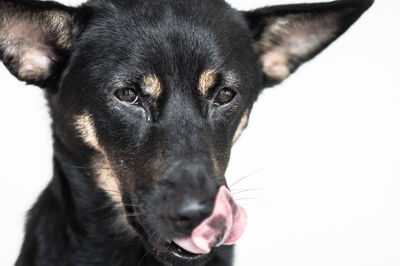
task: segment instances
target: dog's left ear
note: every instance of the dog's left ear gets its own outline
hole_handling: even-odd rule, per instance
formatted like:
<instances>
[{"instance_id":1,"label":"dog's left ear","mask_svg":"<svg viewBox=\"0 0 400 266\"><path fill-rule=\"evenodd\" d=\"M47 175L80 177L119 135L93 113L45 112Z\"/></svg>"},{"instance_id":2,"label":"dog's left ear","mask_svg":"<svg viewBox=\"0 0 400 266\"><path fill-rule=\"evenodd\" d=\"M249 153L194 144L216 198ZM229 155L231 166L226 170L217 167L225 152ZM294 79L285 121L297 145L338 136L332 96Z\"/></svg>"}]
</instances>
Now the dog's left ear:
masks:
<instances>
[{"instance_id":1,"label":"dog's left ear","mask_svg":"<svg viewBox=\"0 0 400 266\"><path fill-rule=\"evenodd\" d=\"M11 73L19 79L28 83L44 86L52 79L56 79L56 73L60 67L66 60L72 47L72 40L73 22L75 18L76 9L67 7L54 2L31 1L21 0L0 0L0 58Z\"/></svg>"},{"instance_id":2,"label":"dog's left ear","mask_svg":"<svg viewBox=\"0 0 400 266\"><path fill-rule=\"evenodd\" d=\"M275 84L284 80L292 73L303 63L311 59L324 49L348 29L372 4L374 0L343 0L334 2L326 3L288 5L267 7L244 13L246 18L254 39L254 46L260 57L266 77L266 86Z\"/></svg>"}]
</instances>

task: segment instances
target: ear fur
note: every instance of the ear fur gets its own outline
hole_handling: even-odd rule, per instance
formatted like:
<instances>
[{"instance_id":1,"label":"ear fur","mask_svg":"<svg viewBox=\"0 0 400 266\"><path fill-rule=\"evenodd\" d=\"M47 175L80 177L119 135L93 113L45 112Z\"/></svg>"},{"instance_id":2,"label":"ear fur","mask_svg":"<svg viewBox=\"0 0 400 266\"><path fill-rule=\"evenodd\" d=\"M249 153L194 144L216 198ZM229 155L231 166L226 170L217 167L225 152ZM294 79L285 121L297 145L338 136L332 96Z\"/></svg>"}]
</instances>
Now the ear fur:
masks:
<instances>
[{"instance_id":1,"label":"ear fur","mask_svg":"<svg viewBox=\"0 0 400 266\"><path fill-rule=\"evenodd\" d=\"M73 23L75 18L76 10L54 2L48 2L17 0L0 0L0 58L11 73L19 79L28 83L44 86L54 77L57 67L64 62L72 47L73 43L72 39Z\"/></svg>"},{"instance_id":2,"label":"ear fur","mask_svg":"<svg viewBox=\"0 0 400 266\"><path fill-rule=\"evenodd\" d=\"M348 29L372 4L374 0L343 0L334 2L311 4L305 4L287 5L267 7L251 11L245 13L246 18L254 39L254 47L260 58L266 78L266 86L274 85L284 80L298 68L303 63L311 59L328 46Z\"/></svg>"}]
</instances>

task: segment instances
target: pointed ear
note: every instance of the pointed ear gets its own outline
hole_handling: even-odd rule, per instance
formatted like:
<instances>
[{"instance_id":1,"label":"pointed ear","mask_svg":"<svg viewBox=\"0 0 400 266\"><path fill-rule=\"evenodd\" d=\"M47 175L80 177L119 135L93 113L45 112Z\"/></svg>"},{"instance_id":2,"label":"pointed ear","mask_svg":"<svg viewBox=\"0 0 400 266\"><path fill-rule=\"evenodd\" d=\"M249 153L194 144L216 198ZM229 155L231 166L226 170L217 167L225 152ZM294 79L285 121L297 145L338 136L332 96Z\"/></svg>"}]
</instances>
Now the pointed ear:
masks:
<instances>
[{"instance_id":1,"label":"pointed ear","mask_svg":"<svg viewBox=\"0 0 400 266\"><path fill-rule=\"evenodd\" d=\"M45 87L49 80L54 79L60 67L67 59L70 51L73 45L72 37L73 25L76 13L76 9L63 6L54 2L49 2L18 0L0 0L0 58L11 73L21 80L30 84L34 84Z\"/></svg>"},{"instance_id":2,"label":"pointed ear","mask_svg":"<svg viewBox=\"0 0 400 266\"><path fill-rule=\"evenodd\" d=\"M263 67L263 71L267 77L265 85L273 85L284 80L292 73L303 63L311 59L329 45L348 29L372 4L374 0L343 0L334 2L311 4L302 4L278 6L267 7L244 13L246 18L254 39L254 46L260 57Z\"/></svg>"}]
</instances>

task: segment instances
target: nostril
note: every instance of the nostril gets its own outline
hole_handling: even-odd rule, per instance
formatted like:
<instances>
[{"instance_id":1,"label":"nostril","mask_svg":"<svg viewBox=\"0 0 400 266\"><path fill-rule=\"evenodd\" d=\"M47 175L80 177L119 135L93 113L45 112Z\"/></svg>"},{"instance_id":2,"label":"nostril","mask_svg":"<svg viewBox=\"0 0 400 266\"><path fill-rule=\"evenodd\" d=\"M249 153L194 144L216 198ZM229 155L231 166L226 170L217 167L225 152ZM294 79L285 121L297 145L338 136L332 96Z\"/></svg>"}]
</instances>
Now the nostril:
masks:
<instances>
[{"instance_id":1,"label":"nostril","mask_svg":"<svg viewBox=\"0 0 400 266\"><path fill-rule=\"evenodd\" d=\"M193 200L186 200L180 203L176 204L172 204L169 209L168 214L171 220L175 225L177 227L182 230L189 230L193 229L198 225L210 215L212 211L212 205L205 203L203 203L197 200L191 199Z\"/></svg>"}]
</instances>

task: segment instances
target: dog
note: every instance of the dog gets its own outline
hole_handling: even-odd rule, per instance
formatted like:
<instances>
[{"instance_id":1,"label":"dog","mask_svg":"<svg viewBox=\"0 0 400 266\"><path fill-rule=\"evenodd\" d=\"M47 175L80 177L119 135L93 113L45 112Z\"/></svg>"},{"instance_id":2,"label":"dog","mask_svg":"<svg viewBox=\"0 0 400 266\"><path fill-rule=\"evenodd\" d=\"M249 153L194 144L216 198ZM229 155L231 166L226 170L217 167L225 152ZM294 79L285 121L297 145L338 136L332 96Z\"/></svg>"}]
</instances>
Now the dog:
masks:
<instances>
[{"instance_id":1,"label":"dog","mask_svg":"<svg viewBox=\"0 0 400 266\"><path fill-rule=\"evenodd\" d=\"M237 204L230 193L225 176L232 146L246 127L254 102L264 89L280 84L304 63L313 58L340 36L373 4L373 0L344 0L326 3L272 6L244 12L235 10L222 0L92 0L78 7L68 7L55 2L20 0L0 0L0 58L11 73L20 80L44 89L51 112L54 147L54 176L29 213L24 241L16 266L158 265L233 266L233 246L245 229L247 217L244 209Z\"/></svg>"}]
</instances>

